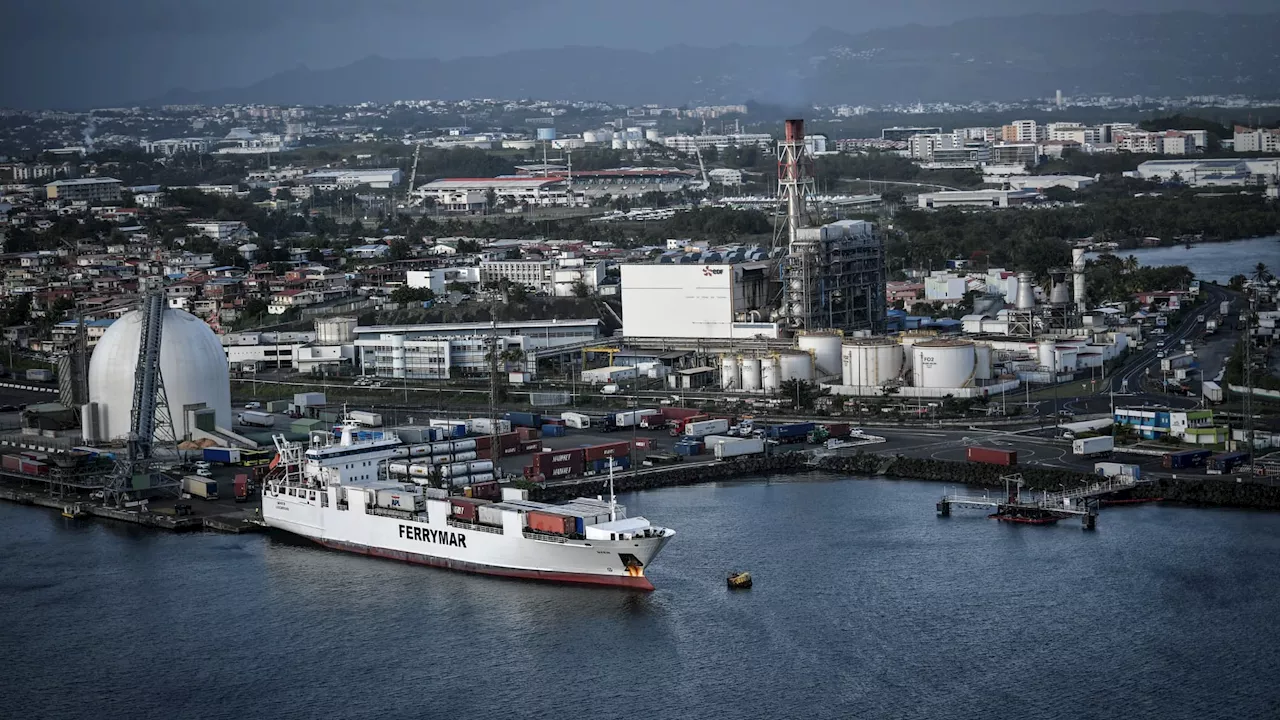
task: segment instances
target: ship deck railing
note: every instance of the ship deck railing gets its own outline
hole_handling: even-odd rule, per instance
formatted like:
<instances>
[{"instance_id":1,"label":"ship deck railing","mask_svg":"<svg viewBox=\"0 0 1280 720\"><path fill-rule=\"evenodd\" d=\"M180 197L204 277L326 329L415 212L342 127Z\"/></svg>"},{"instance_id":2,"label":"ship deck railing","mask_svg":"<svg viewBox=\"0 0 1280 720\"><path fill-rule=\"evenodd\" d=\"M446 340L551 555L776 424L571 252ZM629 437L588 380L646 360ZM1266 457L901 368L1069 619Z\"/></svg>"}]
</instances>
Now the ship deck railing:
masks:
<instances>
[{"instance_id":1,"label":"ship deck railing","mask_svg":"<svg viewBox=\"0 0 1280 720\"><path fill-rule=\"evenodd\" d=\"M456 527L461 529L474 530L496 534L503 535L503 528L464 521L450 517L445 521L449 526Z\"/></svg>"},{"instance_id":2,"label":"ship deck railing","mask_svg":"<svg viewBox=\"0 0 1280 720\"><path fill-rule=\"evenodd\" d=\"M528 539L552 542L563 543L567 542L568 538L564 536L556 535L525 530L523 532L523 536Z\"/></svg>"},{"instance_id":3,"label":"ship deck railing","mask_svg":"<svg viewBox=\"0 0 1280 720\"><path fill-rule=\"evenodd\" d=\"M365 508L368 514L388 517L399 519L408 520L427 523L427 516L426 512L416 512L397 510L373 506Z\"/></svg>"}]
</instances>

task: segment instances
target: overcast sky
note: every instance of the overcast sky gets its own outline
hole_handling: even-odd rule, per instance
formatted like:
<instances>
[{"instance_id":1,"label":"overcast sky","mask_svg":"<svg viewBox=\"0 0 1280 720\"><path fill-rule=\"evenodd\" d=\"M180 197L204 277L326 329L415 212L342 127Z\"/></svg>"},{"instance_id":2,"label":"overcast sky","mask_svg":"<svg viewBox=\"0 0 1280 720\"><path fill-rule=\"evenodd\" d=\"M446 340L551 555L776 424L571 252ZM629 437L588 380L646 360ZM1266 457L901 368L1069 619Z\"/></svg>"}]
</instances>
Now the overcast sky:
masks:
<instances>
[{"instance_id":1,"label":"overcast sky","mask_svg":"<svg viewBox=\"0 0 1280 720\"><path fill-rule=\"evenodd\" d=\"M1274 0L1079 0L1068 3L1002 0L648 0L624 3L610 0L212 0L11 0L0 11L6 36L0 47L5 79L0 85L0 106L35 107L112 104L155 97L172 88L203 90L246 85L299 64L318 69L347 64L363 57L452 57L496 54L509 49L582 45L650 49L676 44L715 46L726 44L791 45L823 26L853 32L878 27L916 23L936 25L973 17L1041 12L1088 12L1102 10L1123 13L1200 9L1211 12L1263 12L1280 8Z\"/></svg>"}]
</instances>

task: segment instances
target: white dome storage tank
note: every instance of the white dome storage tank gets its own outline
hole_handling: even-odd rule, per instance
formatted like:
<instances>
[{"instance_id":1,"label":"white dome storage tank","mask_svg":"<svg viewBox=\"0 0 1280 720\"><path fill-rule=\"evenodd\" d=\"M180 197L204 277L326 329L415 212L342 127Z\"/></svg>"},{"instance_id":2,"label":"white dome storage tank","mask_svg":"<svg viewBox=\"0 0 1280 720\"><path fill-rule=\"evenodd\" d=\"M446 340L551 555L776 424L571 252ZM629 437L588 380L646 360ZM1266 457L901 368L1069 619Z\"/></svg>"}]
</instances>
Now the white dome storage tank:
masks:
<instances>
[{"instance_id":1,"label":"white dome storage tank","mask_svg":"<svg viewBox=\"0 0 1280 720\"><path fill-rule=\"evenodd\" d=\"M832 333L808 333L800 336L798 340L799 349L809 352L812 356L814 361L815 373L818 377L827 377L842 374L842 366L841 349L842 339L839 335Z\"/></svg>"},{"instance_id":2,"label":"white dome storage tank","mask_svg":"<svg viewBox=\"0 0 1280 720\"><path fill-rule=\"evenodd\" d=\"M315 321L316 341L317 345L338 345L353 342L355 337L354 332L359 320L354 317L319 318Z\"/></svg>"},{"instance_id":3,"label":"white dome storage tank","mask_svg":"<svg viewBox=\"0 0 1280 720\"><path fill-rule=\"evenodd\" d=\"M992 355L992 349L990 345L979 343L974 344L975 362L975 371L974 376L976 379L989 380L993 378Z\"/></svg>"},{"instance_id":4,"label":"white dome storage tank","mask_svg":"<svg viewBox=\"0 0 1280 720\"><path fill-rule=\"evenodd\" d=\"M959 388L972 386L975 369L975 356L973 344L969 341L957 340L931 340L914 343L912 350L914 355L914 367L913 386L921 388Z\"/></svg>"},{"instance_id":5,"label":"white dome storage tank","mask_svg":"<svg viewBox=\"0 0 1280 720\"><path fill-rule=\"evenodd\" d=\"M611 141L611 148L615 150L625 150L627 147L627 142L624 138L618 137L614 137Z\"/></svg>"},{"instance_id":6,"label":"white dome storage tank","mask_svg":"<svg viewBox=\"0 0 1280 720\"><path fill-rule=\"evenodd\" d=\"M842 349L842 381L844 385L877 387L884 385L898 378L902 373L904 361L903 347L892 340L879 339L877 340L862 340L844 345Z\"/></svg>"},{"instance_id":7,"label":"white dome storage tank","mask_svg":"<svg viewBox=\"0 0 1280 720\"><path fill-rule=\"evenodd\" d=\"M600 131L583 131L583 139L585 143L592 144L597 144L611 139L611 135L608 137L604 136Z\"/></svg>"},{"instance_id":8,"label":"white dome storage tank","mask_svg":"<svg viewBox=\"0 0 1280 720\"><path fill-rule=\"evenodd\" d=\"M184 406L202 405L215 411L215 422L218 427L232 428L232 420L228 366L225 352L218 338L204 321L182 310L167 307L163 313L160 367L176 436L180 441L188 435ZM89 366L89 399L99 406L97 436L104 440L125 438L130 433L132 412L134 379L141 337L142 311L136 310L124 314L108 328L94 349Z\"/></svg>"},{"instance_id":9,"label":"white dome storage tank","mask_svg":"<svg viewBox=\"0 0 1280 720\"><path fill-rule=\"evenodd\" d=\"M930 334L903 334L900 338L900 343L903 349L905 364L908 370L914 370L914 353L912 349L914 345L919 342L931 341L936 339L936 335Z\"/></svg>"},{"instance_id":10,"label":"white dome storage tank","mask_svg":"<svg viewBox=\"0 0 1280 720\"><path fill-rule=\"evenodd\" d=\"M756 358L742 358L741 363L741 382L743 390L749 392L759 392L762 388L761 361Z\"/></svg>"},{"instance_id":11,"label":"white dome storage tank","mask_svg":"<svg viewBox=\"0 0 1280 720\"><path fill-rule=\"evenodd\" d=\"M1038 344L1038 351L1037 355L1040 367L1050 370L1055 370L1057 366L1056 357L1056 343L1052 340L1041 340Z\"/></svg>"},{"instance_id":12,"label":"white dome storage tank","mask_svg":"<svg viewBox=\"0 0 1280 720\"><path fill-rule=\"evenodd\" d=\"M741 384L739 368L739 359L731 355L724 355L721 360L721 386L723 390L730 391L736 391L741 389Z\"/></svg>"},{"instance_id":13,"label":"white dome storage tank","mask_svg":"<svg viewBox=\"0 0 1280 720\"><path fill-rule=\"evenodd\" d=\"M812 382L814 378L814 362L812 356L807 353L798 353L788 353L780 355L779 360L780 380L784 382L790 380L802 380L808 382Z\"/></svg>"},{"instance_id":14,"label":"white dome storage tank","mask_svg":"<svg viewBox=\"0 0 1280 720\"><path fill-rule=\"evenodd\" d=\"M779 391L781 384L781 376L778 358L772 357L760 359L761 373L761 384L762 390L766 393L773 393Z\"/></svg>"}]
</instances>

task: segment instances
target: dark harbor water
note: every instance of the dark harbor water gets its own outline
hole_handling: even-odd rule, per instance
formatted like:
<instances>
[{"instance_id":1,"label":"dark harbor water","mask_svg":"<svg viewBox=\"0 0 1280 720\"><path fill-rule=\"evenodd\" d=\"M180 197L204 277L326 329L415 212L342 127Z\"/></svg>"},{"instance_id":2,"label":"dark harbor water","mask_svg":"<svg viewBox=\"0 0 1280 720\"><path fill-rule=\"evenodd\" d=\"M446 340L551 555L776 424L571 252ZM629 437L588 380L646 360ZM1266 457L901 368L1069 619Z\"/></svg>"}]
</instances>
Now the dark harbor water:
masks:
<instances>
[{"instance_id":1,"label":"dark harbor water","mask_svg":"<svg viewBox=\"0 0 1280 720\"><path fill-rule=\"evenodd\" d=\"M649 594L493 579L337 553L276 537L166 534L102 522L75 522L41 509L0 504L0 592L6 617L0 629L1 716L8 718L587 718L1277 718L1280 707L1280 515L1146 505L1105 509L1094 534L1066 521L1056 527L1008 526L971 513L939 520L932 509L941 485L812 475L624 495L628 509L679 531L650 574L659 590ZM725 571L751 569L756 588L736 593L725 589Z\"/></svg>"},{"instance_id":2,"label":"dark harbor water","mask_svg":"<svg viewBox=\"0 0 1280 720\"><path fill-rule=\"evenodd\" d=\"M1200 279L1226 285L1231 277L1238 274L1251 275L1258 262L1265 263L1274 270L1280 263L1280 237L1273 236L1261 238L1226 242L1196 244L1190 248L1180 245L1156 248L1138 248L1130 250L1118 250L1113 253L1120 257L1135 256L1142 266L1186 265ZM1089 259L1097 254L1088 254Z\"/></svg>"}]
</instances>

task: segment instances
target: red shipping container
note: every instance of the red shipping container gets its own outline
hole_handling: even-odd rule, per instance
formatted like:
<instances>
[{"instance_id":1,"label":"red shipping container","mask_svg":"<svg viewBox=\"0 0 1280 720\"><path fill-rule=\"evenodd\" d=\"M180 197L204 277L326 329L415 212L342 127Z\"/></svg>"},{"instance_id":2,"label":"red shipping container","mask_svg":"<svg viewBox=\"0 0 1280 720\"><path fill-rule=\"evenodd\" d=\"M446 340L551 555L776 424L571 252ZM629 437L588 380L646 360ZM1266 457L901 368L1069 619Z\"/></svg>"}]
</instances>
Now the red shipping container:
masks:
<instances>
[{"instance_id":1,"label":"red shipping container","mask_svg":"<svg viewBox=\"0 0 1280 720\"><path fill-rule=\"evenodd\" d=\"M639 449L648 450L652 449L655 445L655 439L647 437L645 438L637 438L634 442L634 446Z\"/></svg>"},{"instance_id":2,"label":"red shipping container","mask_svg":"<svg viewBox=\"0 0 1280 720\"><path fill-rule=\"evenodd\" d=\"M491 449L494 438L489 435L475 437L477 453L483 453Z\"/></svg>"},{"instance_id":3,"label":"red shipping container","mask_svg":"<svg viewBox=\"0 0 1280 720\"><path fill-rule=\"evenodd\" d=\"M456 497L450 497L451 512L451 516L456 519L474 522L478 520L478 505L486 504L490 501L476 498Z\"/></svg>"},{"instance_id":4,"label":"red shipping container","mask_svg":"<svg viewBox=\"0 0 1280 720\"><path fill-rule=\"evenodd\" d=\"M540 511L531 511L527 514L528 526L530 531L561 535L571 534L575 528L574 518L552 513Z\"/></svg>"},{"instance_id":5,"label":"red shipping container","mask_svg":"<svg viewBox=\"0 0 1280 720\"><path fill-rule=\"evenodd\" d=\"M521 454L522 450L520 446L516 444L516 446L502 448L501 453L502 456L512 456L516 455Z\"/></svg>"},{"instance_id":6,"label":"red shipping container","mask_svg":"<svg viewBox=\"0 0 1280 720\"><path fill-rule=\"evenodd\" d=\"M518 450L523 453L526 452L537 452L541 450L542 446L541 440L534 440L522 443L521 443Z\"/></svg>"},{"instance_id":7,"label":"red shipping container","mask_svg":"<svg viewBox=\"0 0 1280 720\"><path fill-rule=\"evenodd\" d=\"M7 455L9 454L3 456L3 468L8 470L19 471L22 460L18 455Z\"/></svg>"},{"instance_id":8,"label":"red shipping container","mask_svg":"<svg viewBox=\"0 0 1280 720\"><path fill-rule=\"evenodd\" d=\"M564 426L567 422L561 418L543 418L543 425L553 425Z\"/></svg>"},{"instance_id":9,"label":"red shipping container","mask_svg":"<svg viewBox=\"0 0 1280 720\"><path fill-rule=\"evenodd\" d=\"M516 429L516 434L520 441L523 442L541 438L541 433L540 428L520 427Z\"/></svg>"},{"instance_id":10,"label":"red shipping container","mask_svg":"<svg viewBox=\"0 0 1280 720\"><path fill-rule=\"evenodd\" d=\"M541 452L534 455L533 460L533 467L541 474L551 477L552 473L547 470L569 468L573 474L581 473L585 465L585 455L581 447L572 449Z\"/></svg>"},{"instance_id":11,"label":"red shipping container","mask_svg":"<svg viewBox=\"0 0 1280 720\"><path fill-rule=\"evenodd\" d=\"M587 462L592 462L612 457L621 457L629 455L630 451L630 444L626 441L620 441L620 442L606 443L585 448L585 458Z\"/></svg>"},{"instance_id":12,"label":"red shipping container","mask_svg":"<svg viewBox=\"0 0 1280 720\"><path fill-rule=\"evenodd\" d=\"M489 482L476 483L468 487L469 496L473 498L491 500L497 500L501 498L501 489L498 481L487 481Z\"/></svg>"},{"instance_id":13,"label":"red shipping container","mask_svg":"<svg viewBox=\"0 0 1280 720\"><path fill-rule=\"evenodd\" d=\"M825 425L830 436L830 437L842 439L848 437L850 433L851 427L848 423L830 423Z\"/></svg>"},{"instance_id":14,"label":"red shipping container","mask_svg":"<svg viewBox=\"0 0 1280 720\"><path fill-rule=\"evenodd\" d=\"M968 447L966 455L968 461L1005 466L1012 466L1017 464L1017 451L981 447Z\"/></svg>"},{"instance_id":15,"label":"red shipping container","mask_svg":"<svg viewBox=\"0 0 1280 720\"><path fill-rule=\"evenodd\" d=\"M504 433L497 436L501 447L505 449L519 446L520 441L519 434L514 432Z\"/></svg>"}]
</instances>

